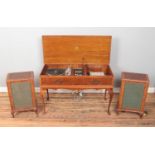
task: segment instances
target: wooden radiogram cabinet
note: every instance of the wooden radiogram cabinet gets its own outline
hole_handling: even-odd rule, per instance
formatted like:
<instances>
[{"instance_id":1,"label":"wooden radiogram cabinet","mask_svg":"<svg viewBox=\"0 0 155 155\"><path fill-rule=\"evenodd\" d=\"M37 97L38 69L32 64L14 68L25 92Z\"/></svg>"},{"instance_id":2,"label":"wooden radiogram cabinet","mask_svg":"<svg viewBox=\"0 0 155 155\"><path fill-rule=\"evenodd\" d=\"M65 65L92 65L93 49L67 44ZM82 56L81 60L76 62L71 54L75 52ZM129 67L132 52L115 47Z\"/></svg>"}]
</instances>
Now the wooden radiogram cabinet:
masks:
<instances>
[{"instance_id":1,"label":"wooden radiogram cabinet","mask_svg":"<svg viewBox=\"0 0 155 155\"><path fill-rule=\"evenodd\" d=\"M40 75L40 93L44 106L44 112L45 110L45 97L49 98L48 89L62 89L79 90L90 89L104 89L108 92L110 96L109 101L108 112L110 115L110 107L113 96L114 76L111 69L109 65L110 63L111 39L113 38L110 36L42 36L43 46L43 51L44 65ZM66 75L65 72L68 67L70 70L70 75ZM100 76L97 74L100 73Z\"/></svg>"}]
</instances>

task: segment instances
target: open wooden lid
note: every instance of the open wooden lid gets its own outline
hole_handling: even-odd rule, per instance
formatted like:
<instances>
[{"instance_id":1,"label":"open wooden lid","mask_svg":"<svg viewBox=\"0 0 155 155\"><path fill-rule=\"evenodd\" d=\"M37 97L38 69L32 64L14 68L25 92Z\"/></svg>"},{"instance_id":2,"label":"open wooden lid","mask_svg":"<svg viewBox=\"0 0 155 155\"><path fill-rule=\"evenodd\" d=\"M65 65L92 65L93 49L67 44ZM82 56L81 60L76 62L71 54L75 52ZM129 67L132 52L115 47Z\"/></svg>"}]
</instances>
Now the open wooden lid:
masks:
<instances>
[{"instance_id":1,"label":"open wooden lid","mask_svg":"<svg viewBox=\"0 0 155 155\"><path fill-rule=\"evenodd\" d=\"M84 64L105 64L105 65L110 63L111 40L111 36L44 36L42 37L43 41L44 63L47 64Z\"/></svg>"}]
</instances>

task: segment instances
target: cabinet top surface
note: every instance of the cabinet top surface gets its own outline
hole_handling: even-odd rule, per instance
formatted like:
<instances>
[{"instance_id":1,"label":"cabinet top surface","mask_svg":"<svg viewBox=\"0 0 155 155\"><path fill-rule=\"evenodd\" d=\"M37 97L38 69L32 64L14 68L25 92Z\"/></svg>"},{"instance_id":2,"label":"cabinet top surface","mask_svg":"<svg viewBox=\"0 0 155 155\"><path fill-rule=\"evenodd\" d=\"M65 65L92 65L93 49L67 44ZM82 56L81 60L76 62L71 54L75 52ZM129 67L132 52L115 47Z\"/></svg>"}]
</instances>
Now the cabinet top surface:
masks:
<instances>
[{"instance_id":1,"label":"cabinet top surface","mask_svg":"<svg viewBox=\"0 0 155 155\"><path fill-rule=\"evenodd\" d=\"M127 80L141 81L145 81L148 82L149 80L148 75L146 74L138 73L124 72L122 74L122 79Z\"/></svg>"},{"instance_id":2,"label":"cabinet top surface","mask_svg":"<svg viewBox=\"0 0 155 155\"><path fill-rule=\"evenodd\" d=\"M34 74L31 70L30 72L20 72L8 73L7 80L24 80L33 79L34 78Z\"/></svg>"},{"instance_id":3,"label":"cabinet top surface","mask_svg":"<svg viewBox=\"0 0 155 155\"><path fill-rule=\"evenodd\" d=\"M109 64L110 62L111 41L112 36L42 36L43 46L44 64L79 64L83 63L90 64Z\"/></svg>"}]
</instances>

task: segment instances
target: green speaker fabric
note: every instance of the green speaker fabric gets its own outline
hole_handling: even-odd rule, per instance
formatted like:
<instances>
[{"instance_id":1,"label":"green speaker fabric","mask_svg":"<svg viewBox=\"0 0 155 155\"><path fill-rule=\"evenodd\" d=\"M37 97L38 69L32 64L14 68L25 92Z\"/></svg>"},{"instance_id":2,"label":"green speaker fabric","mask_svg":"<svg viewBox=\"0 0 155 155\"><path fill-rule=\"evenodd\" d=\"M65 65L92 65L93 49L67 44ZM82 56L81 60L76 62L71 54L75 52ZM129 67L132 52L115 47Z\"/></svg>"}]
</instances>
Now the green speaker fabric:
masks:
<instances>
[{"instance_id":1,"label":"green speaker fabric","mask_svg":"<svg viewBox=\"0 0 155 155\"><path fill-rule=\"evenodd\" d=\"M140 83L125 83L125 87L123 101L123 109L131 109L140 110L143 97L144 93L144 84Z\"/></svg>"},{"instance_id":2,"label":"green speaker fabric","mask_svg":"<svg viewBox=\"0 0 155 155\"><path fill-rule=\"evenodd\" d=\"M19 82L17 83L12 83L11 85L13 100L15 107L16 108L18 109L23 108L28 108L32 107L32 97L31 84L28 82Z\"/></svg>"}]
</instances>

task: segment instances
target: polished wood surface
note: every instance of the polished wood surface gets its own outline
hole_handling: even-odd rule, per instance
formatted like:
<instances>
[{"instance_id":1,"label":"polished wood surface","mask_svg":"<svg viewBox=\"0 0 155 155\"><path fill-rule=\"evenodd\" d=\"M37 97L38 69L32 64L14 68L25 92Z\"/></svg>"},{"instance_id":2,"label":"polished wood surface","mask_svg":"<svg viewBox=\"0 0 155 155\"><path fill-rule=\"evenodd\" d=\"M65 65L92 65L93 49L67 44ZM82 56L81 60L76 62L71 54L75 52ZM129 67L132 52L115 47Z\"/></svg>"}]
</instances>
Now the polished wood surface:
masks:
<instances>
[{"instance_id":1,"label":"polished wood surface","mask_svg":"<svg viewBox=\"0 0 155 155\"><path fill-rule=\"evenodd\" d=\"M43 70L43 71L40 76L41 78L40 80L41 88L47 89L49 88L53 89L64 88L79 89L90 89L88 88L96 89L113 88L113 74L109 66L102 66L104 67L100 70L106 74L103 76L87 76L89 75L77 76L73 75L69 76L59 75L60 76L47 75L46 73L48 68L55 68L55 65L53 66L50 65L50 66L45 65L45 67ZM66 64L65 67L61 65L63 69L64 68L67 68ZM60 67L59 65L58 69ZM89 68L89 65L88 66Z\"/></svg>"},{"instance_id":2,"label":"polished wood surface","mask_svg":"<svg viewBox=\"0 0 155 155\"><path fill-rule=\"evenodd\" d=\"M117 108L118 113L122 111L130 112L134 112L139 113L141 118L142 118L145 113L144 109L147 96L148 89L149 85L149 78L147 74L138 73L126 72L122 72L121 79L121 87L120 92L119 99L118 103ZM141 100L141 106L139 110L137 109L130 109L130 107L125 109L121 108L123 107L123 101L125 86L127 83L134 84L134 83L136 84L137 83L142 84L144 85L144 89L143 98Z\"/></svg>"},{"instance_id":3,"label":"polished wood surface","mask_svg":"<svg viewBox=\"0 0 155 155\"><path fill-rule=\"evenodd\" d=\"M45 115L42 110L42 105L41 100L39 94L36 94L39 108L39 117L36 117L35 113L31 112L21 113L17 113L15 118L12 118L10 112L9 98L8 98L7 94L0 94L0 126L26 126L30 127L37 126L41 127L56 126L62 126L60 127L69 126L88 126L93 127L103 126L108 126L116 127L114 126L123 127L133 126L138 127L144 127L151 126L155 127L155 94L149 94L147 98L145 108L149 113L140 120L138 115L133 113L122 113L118 116L115 111L118 98L118 94L115 94L112 102L111 111L111 116L107 115L106 109L107 105L107 101L103 100L104 94L85 94L81 99L77 99L75 95L69 94L49 94L51 95L47 105L48 112Z\"/></svg>"},{"instance_id":4,"label":"polished wood surface","mask_svg":"<svg viewBox=\"0 0 155 155\"><path fill-rule=\"evenodd\" d=\"M110 114L110 107L113 96L114 76L111 69L109 65L110 61L111 46L111 42L112 36L42 36L43 44L44 66L40 75L40 96L41 96L44 108L44 112L46 112L45 106L46 104L45 98L49 99L48 94L48 89L66 89L77 90L79 91L85 89L106 89L110 96L108 108L108 114ZM82 68L86 72L81 76L73 76L75 75L67 76L55 76L46 74L48 69L61 68L66 69L69 65L73 69ZM105 76L91 76L85 73L92 70L93 71L99 71L104 72Z\"/></svg>"},{"instance_id":5,"label":"polished wood surface","mask_svg":"<svg viewBox=\"0 0 155 155\"><path fill-rule=\"evenodd\" d=\"M32 80L34 79L34 75L32 71L27 71L29 72L20 72L8 73L7 77L7 81L20 81L29 79Z\"/></svg>"},{"instance_id":6,"label":"polished wood surface","mask_svg":"<svg viewBox=\"0 0 155 155\"><path fill-rule=\"evenodd\" d=\"M43 43L44 63L45 64L57 64L55 63L64 64L84 64L82 63L89 64L109 64L110 62L111 41L112 36L44 36L42 37Z\"/></svg>"},{"instance_id":7,"label":"polished wood surface","mask_svg":"<svg viewBox=\"0 0 155 155\"><path fill-rule=\"evenodd\" d=\"M141 82L139 81L145 82L149 82L149 78L147 74L138 73L124 72L122 74L122 79L125 80L134 81Z\"/></svg>"}]
</instances>

